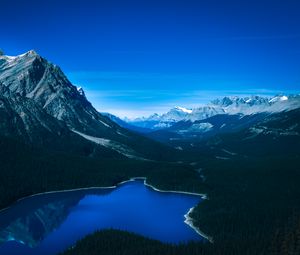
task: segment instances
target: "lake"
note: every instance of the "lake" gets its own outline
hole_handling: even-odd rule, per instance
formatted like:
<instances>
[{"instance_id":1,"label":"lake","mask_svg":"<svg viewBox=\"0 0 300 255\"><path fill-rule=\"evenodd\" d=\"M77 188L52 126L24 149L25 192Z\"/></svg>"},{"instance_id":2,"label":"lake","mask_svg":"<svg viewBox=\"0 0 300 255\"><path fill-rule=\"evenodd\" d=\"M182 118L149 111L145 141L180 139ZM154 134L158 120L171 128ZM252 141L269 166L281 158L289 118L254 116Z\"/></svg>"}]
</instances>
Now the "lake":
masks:
<instances>
[{"instance_id":1,"label":"lake","mask_svg":"<svg viewBox=\"0 0 300 255\"><path fill-rule=\"evenodd\" d=\"M93 188L81 190L47 193L29 197L20 200L9 208L0 212L0 255L7 255L53 255L66 249L85 236L98 230L110 228L129 231L164 242L173 243L186 242L191 240L198 241L204 240L196 231L184 222L186 213L201 201L201 196L168 192L159 192L144 184L143 180L132 180L119 185L115 188Z\"/></svg>"}]
</instances>

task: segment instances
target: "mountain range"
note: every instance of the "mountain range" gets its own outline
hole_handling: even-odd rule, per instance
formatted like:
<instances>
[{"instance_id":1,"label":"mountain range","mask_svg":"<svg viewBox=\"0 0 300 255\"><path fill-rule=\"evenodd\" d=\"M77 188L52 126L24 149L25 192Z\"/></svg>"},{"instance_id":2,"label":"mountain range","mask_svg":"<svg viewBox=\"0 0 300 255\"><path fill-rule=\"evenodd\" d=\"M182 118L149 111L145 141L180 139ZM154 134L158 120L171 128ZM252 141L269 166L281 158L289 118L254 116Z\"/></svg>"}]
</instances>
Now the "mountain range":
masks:
<instances>
[{"instance_id":1,"label":"mountain range","mask_svg":"<svg viewBox=\"0 0 300 255\"><path fill-rule=\"evenodd\" d=\"M226 97L214 100L208 104L192 109L176 107L164 114L154 114L147 118L140 118L132 120L123 120L109 113L99 113L88 100L82 88L78 88L71 83L59 67L51 63L33 51L17 56L0 55L0 132L2 136L17 138L29 144L40 145L44 147L56 150L68 151L86 156L127 158L141 160L167 160L174 159L179 150L186 149L193 150L206 144L215 144L211 140L224 134L244 132L246 140L252 138L268 135L287 137L299 135L297 114L300 108L300 95L279 95L272 97L253 96L249 97ZM267 123L275 118L282 124L288 115L290 126L286 126L269 129Z\"/></svg>"},{"instance_id":2,"label":"mountain range","mask_svg":"<svg viewBox=\"0 0 300 255\"><path fill-rule=\"evenodd\" d=\"M174 107L166 113L160 115L158 114L154 114L148 117L132 119L125 118L124 120L131 125L138 127L154 130L169 128L176 123L182 121L199 121L216 115L223 114L232 115L236 114L247 115L266 112L273 113L300 108L300 95L278 95L273 97L254 96L246 97L240 97L236 96L230 97L225 97L220 99L212 100L209 104L198 107L192 109L188 109L183 107Z\"/></svg>"}]
</instances>

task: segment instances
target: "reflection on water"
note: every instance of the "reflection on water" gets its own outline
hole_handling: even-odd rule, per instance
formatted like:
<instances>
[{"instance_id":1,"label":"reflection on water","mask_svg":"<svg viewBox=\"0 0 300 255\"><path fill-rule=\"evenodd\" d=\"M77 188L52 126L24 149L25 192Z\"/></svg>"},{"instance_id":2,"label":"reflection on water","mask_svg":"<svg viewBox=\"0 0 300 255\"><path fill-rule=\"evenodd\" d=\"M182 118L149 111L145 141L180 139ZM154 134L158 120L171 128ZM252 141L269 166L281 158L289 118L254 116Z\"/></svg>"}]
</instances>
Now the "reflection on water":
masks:
<instances>
[{"instance_id":1,"label":"reflection on water","mask_svg":"<svg viewBox=\"0 0 300 255\"><path fill-rule=\"evenodd\" d=\"M200 236L192 229L183 222L185 213L199 202L200 197L173 193L163 193L157 192L143 185L142 181L133 181L124 184L115 189L92 189L76 191L51 193L30 197L20 201L8 209L0 212L0 254L26 254L30 255L41 254L55 254L67 248L86 235L99 229L112 228L131 231L152 238L166 242L176 243L181 241L196 240L201 240Z\"/></svg>"},{"instance_id":2,"label":"reflection on water","mask_svg":"<svg viewBox=\"0 0 300 255\"><path fill-rule=\"evenodd\" d=\"M11 241L16 241L26 245L30 247L34 247L38 245L46 236L60 225L64 221L67 216L69 212L69 208L76 205L81 198L76 197L74 198L66 199L57 201L43 205L35 210L31 211L9 223L9 225L3 229L0 233L0 243Z\"/></svg>"}]
</instances>

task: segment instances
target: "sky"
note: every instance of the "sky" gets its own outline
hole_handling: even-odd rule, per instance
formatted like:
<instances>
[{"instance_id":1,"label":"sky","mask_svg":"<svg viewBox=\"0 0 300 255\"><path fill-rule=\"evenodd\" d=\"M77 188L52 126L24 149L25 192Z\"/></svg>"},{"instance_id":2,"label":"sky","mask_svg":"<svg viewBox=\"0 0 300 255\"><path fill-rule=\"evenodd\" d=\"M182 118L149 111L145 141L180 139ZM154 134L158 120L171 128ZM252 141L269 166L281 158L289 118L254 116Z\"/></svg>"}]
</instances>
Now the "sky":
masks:
<instances>
[{"instance_id":1,"label":"sky","mask_svg":"<svg viewBox=\"0 0 300 255\"><path fill-rule=\"evenodd\" d=\"M53 63L61 67L73 84L83 87L88 98L99 111L108 112L121 116L136 117L156 112L161 113L177 105L189 108L204 104L217 97L228 95L271 95L285 93L300 93L300 0L199 0L195 1L187 0L150 0L137 1L115 0L100 1L92 0L0 0L1 13L0 18L0 48L8 55L17 55L33 49Z\"/></svg>"}]
</instances>

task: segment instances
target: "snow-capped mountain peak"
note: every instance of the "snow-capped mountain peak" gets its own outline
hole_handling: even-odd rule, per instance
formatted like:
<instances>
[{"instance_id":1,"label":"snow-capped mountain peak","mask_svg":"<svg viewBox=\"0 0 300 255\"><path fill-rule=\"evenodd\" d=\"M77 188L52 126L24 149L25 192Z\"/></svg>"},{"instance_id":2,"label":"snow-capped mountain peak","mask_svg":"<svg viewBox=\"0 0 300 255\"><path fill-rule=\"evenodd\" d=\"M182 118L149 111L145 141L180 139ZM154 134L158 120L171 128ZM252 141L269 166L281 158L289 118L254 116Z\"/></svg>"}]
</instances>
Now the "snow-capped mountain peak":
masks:
<instances>
[{"instance_id":1,"label":"snow-capped mountain peak","mask_svg":"<svg viewBox=\"0 0 300 255\"><path fill-rule=\"evenodd\" d=\"M192 110L191 110L181 107L176 106L176 107L173 108L166 113L161 115L160 120L166 121L171 122L169 121L174 122L179 121L185 118L190 114L191 114Z\"/></svg>"},{"instance_id":2,"label":"snow-capped mountain peak","mask_svg":"<svg viewBox=\"0 0 300 255\"><path fill-rule=\"evenodd\" d=\"M192 111L191 109L183 108L185 107L175 106L174 109L176 109L176 110L184 112L189 114L193 112Z\"/></svg>"},{"instance_id":3,"label":"snow-capped mountain peak","mask_svg":"<svg viewBox=\"0 0 300 255\"><path fill-rule=\"evenodd\" d=\"M281 101L285 101L288 100L288 97L284 95L282 96L276 96L270 99L269 102L269 103L273 103Z\"/></svg>"}]
</instances>

